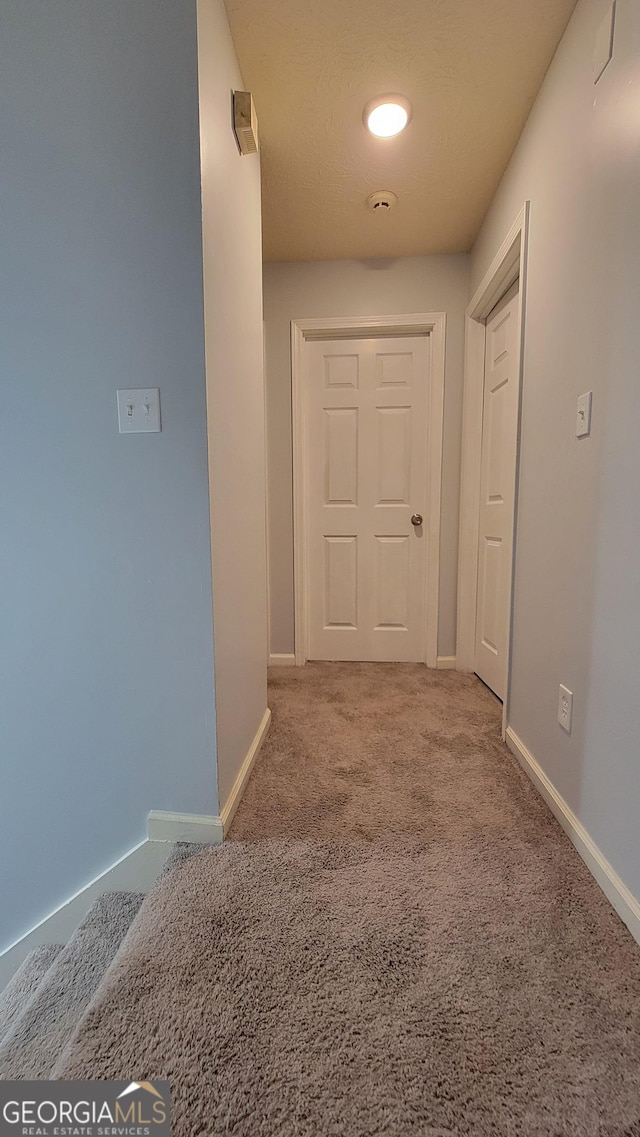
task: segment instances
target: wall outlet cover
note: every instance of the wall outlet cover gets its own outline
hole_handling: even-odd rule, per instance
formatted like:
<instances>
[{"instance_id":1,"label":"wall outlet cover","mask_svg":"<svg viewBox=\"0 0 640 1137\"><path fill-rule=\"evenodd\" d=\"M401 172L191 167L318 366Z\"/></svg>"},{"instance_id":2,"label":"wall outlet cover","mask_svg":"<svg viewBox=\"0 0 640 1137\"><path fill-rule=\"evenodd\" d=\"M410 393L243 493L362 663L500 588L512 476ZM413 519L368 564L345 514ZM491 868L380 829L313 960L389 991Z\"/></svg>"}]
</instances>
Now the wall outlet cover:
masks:
<instances>
[{"instance_id":1,"label":"wall outlet cover","mask_svg":"<svg viewBox=\"0 0 640 1137\"><path fill-rule=\"evenodd\" d=\"M558 721L560 725L567 733L571 733L573 693L565 686L560 684L559 688L558 711Z\"/></svg>"}]
</instances>

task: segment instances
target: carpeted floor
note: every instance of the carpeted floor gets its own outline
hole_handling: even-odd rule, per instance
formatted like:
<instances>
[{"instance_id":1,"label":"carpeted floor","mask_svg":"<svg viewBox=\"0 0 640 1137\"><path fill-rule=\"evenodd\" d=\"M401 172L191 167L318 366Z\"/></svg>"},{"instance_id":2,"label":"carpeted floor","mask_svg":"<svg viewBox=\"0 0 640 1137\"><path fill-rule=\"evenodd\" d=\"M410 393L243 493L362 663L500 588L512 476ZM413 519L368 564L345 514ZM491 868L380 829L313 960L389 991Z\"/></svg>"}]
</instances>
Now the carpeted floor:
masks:
<instances>
[{"instance_id":1,"label":"carpeted floor","mask_svg":"<svg viewBox=\"0 0 640 1137\"><path fill-rule=\"evenodd\" d=\"M419 665L394 664L310 663L304 669L275 668L270 671L269 699L273 720L265 748L236 815L230 835L233 840L252 841L275 837L373 839L388 834L414 833L430 838L465 839L471 833L512 833L514 828L539 838L541 825L548 836L558 840L560 832L525 775L506 753L500 734L502 705L475 676L429 670Z\"/></svg>"},{"instance_id":2,"label":"carpeted floor","mask_svg":"<svg viewBox=\"0 0 640 1137\"><path fill-rule=\"evenodd\" d=\"M148 898L56 1074L65 1077L170 1078L175 1137L200 1134L241 1137L443 1137L449 1135L524 1137L640 1137L640 951L499 739L500 706L475 679L411 666L310 664L302 672L282 669L271 675L272 728L226 845L181 861Z\"/></svg>"}]
</instances>

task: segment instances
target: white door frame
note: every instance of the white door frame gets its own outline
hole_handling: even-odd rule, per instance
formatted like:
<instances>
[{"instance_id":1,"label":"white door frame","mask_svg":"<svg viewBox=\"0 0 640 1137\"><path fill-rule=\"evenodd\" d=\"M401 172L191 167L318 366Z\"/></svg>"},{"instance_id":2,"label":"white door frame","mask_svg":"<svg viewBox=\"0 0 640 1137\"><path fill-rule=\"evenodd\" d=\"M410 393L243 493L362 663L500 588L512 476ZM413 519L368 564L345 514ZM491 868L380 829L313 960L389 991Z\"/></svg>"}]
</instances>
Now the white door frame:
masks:
<instances>
[{"instance_id":1,"label":"white door frame","mask_svg":"<svg viewBox=\"0 0 640 1137\"><path fill-rule=\"evenodd\" d=\"M518 442L511 565L508 587L509 606L507 636L507 674L503 714L503 737L506 730L510 692L512 645L512 618L520 426L528 238L530 202L526 200L467 307L465 325L465 343L458 578L458 599L456 668L461 671L473 671L475 664L475 644L477 592L481 454L482 448L483 398L485 355L485 322L492 309L515 281L519 279L518 318L516 356L518 363L517 387L518 391Z\"/></svg>"},{"instance_id":2,"label":"white door frame","mask_svg":"<svg viewBox=\"0 0 640 1137\"><path fill-rule=\"evenodd\" d=\"M306 502L307 498L306 471L306 452L307 392L305 343L310 340L333 339L382 335L428 335L430 346L430 374L428 398L427 451L426 579L427 583L424 660L427 666L436 668L437 662L441 497L446 313L418 313L369 317L341 317L295 320L291 323L293 470L294 584L295 612L295 664L301 667L308 659L308 627Z\"/></svg>"}]
</instances>

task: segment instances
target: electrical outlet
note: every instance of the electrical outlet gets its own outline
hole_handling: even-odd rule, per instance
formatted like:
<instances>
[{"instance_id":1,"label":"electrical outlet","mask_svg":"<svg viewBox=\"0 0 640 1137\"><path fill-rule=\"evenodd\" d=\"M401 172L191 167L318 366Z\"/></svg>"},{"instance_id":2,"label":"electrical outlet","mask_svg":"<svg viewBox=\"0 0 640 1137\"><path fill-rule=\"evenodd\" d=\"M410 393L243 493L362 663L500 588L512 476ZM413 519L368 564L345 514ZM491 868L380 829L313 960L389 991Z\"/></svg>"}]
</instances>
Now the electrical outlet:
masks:
<instances>
[{"instance_id":1,"label":"electrical outlet","mask_svg":"<svg viewBox=\"0 0 640 1137\"><path fill-rule=\"evenodd\" d=\"M573 694L568 688L560 683L559 689L558 712L558 721L560 725L567 733L571 733Z\"/></svg>"}]
</instances>

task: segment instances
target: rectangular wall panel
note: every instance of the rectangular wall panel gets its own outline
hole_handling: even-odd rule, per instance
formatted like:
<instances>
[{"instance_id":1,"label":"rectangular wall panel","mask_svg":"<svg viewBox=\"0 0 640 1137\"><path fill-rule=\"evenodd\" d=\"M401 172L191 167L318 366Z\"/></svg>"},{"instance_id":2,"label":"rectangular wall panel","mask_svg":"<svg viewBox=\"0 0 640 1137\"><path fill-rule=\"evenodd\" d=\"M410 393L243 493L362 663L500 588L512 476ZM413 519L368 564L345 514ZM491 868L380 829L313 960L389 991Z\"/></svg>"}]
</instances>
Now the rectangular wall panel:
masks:
<instances>
[{"instance_id":1,"label":"rectangular wall panel","mask_svg":"<svg viewBox=\"0 0 640 1137\"><path fill-rule=\"evenodd\" d=\"M324 410L324 461L325 505L356 505L358 500L358 410L354 408L335 408Z\"/></svg>"},{"instance_id":2,"label":"rectangular wall panel","mask_svg":"<svg viewBox=\"0 0 640 1137\"><path fill-rule=\"evenodd\" d=\"M411 461L411 409L407 407L378 407L377 445L378 449L376 467L378 485L376 504L409 504Z\"/></svg>"},{"instance_id":3,"label":"rectangular wall panel","mask_svg":"<svg viewBox=\"0 0 640 1137\"><path fill-rule=\"evenodd\" d=\"M324 536L324 628L357 628L357 536Z\"/></svg>"},{"instance_id":4,"label":"rectangular wall panel","mask_svg":"<svg viewBox=\"0 0 640 1137\"><path fill-rule=\"evenodd\" d=\"M380 629L407 629L409 608L409 536L392 537L378 536L376 542L375 628Z\"/></svg>"},{"instance_id":5,"label":"rectangular wall panel","mask_svg":"<svg viewBox=\"0 0 640 1137\"><path fill-rule=\"evenodd\" d=\"M500 605L502 593L503 544L501 538L486 537L484 542L482 570L480 578L481 592L478 598L479 637L483 646L497 656L500 639L499 616L503 615Z\"/></svg>"}]
</instances>

